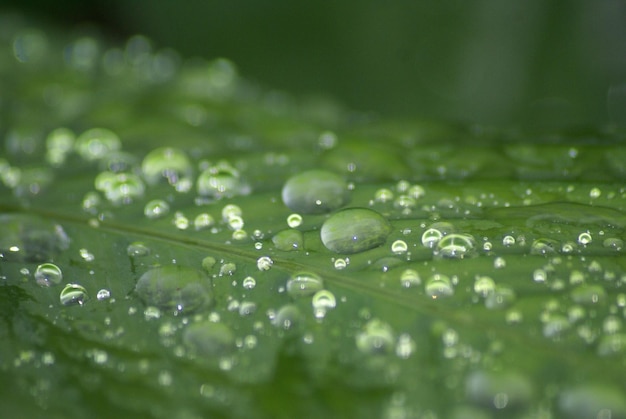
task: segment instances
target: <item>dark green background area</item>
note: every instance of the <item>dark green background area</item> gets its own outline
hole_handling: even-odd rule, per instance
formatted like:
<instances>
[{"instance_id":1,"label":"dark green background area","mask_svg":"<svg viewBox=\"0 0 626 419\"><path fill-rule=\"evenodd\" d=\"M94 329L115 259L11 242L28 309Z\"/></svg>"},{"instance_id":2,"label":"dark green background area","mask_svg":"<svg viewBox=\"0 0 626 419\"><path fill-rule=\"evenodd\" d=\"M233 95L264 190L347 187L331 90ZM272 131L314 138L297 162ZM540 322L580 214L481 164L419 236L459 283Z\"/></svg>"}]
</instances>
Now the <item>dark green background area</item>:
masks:
<instances>
[{"instance_id":1,"label":"dark green background area","mask_svg":"<svg viewBox=\"0 0 626 419\"><path fill-rule=\"evenodd\" d=\"M493 124L521 124L553 128L570 124L624 123L626 119L626 2L619 0L541 0L507 1L500 0L388 1L361 0L355 1L230 0L226 1L188 0L76 0L44 1L4 0L4 9L11 9L68 27L92 21L110 36L123 38L136 33L148 35L160 47L173 47L185 56L226 57L232 59L246 78L299 95L320 95L333 97L353 109L400 117L430 117Z\"/></svg>"}]
</instances>

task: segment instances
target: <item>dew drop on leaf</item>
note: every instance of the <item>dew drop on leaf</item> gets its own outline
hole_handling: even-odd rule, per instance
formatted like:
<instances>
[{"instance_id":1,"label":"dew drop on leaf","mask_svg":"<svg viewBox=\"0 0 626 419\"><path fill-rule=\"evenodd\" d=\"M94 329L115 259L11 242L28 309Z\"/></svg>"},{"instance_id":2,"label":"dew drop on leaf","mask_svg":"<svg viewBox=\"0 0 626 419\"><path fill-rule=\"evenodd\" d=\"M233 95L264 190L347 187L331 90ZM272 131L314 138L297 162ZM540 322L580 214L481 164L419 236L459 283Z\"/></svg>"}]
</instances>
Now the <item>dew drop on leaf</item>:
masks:
<instances>
[{"instance_id":1,"label":"dew drop on leaf","mask_svg":"<svg viewBox=\"0 0 626 419\"><path fill-rule=\"evenodd\" d=\"M320 214L329 212L339 208L346 204L349 199L348 189L347 184L343 178L331 172L320 170L311 170L293 176L287 180L282 190L282 199L286 206L292 210L304 214Z\"/></svg>"},{"instance_id":2,"label":"dew drop on leaf","mask_svg":"<svg viewBox=\"0 0 626 419\"><path fill-rule=\"evenodd\" d=\"M76 139L75 146L76 152L84 159L89 161L98 160L106 156L108 153L119 150L121 147L121 142L118 136L113 131L103 128L93 128L84 132Z\"/></svg>"},{"instance_id":3,"label":"dew drop on leaf","mask_svg":"<svg viewBox=\"0 0 626 419\"><path fill-rule=\"evenodd\" d=\"M435 253L435 255L445 258L461 259L473 255L476 243L474 238L469 234L458 234L454 233L445 236L438 241Z\"/></svg>"},{"instance_id":4,"label":"dew drop on leaf","mask_svg":"<svg viewBox=\"0 0 626 419\"><path fill-rule=\"evenodd\" d=\"M361 208L350 208L338 212L332 215L323 223L320 233L322 242L326 248L336 253L347 254L357 253L380 246L385 242L392 229L390 223L379 213L369 209Z\"/></svg>"},{"instance_id":5,"label":"dew drop on leaf","mask_svg":"<svg viewBox=\"0 0 626 419\"><path fill-rule=\"evenodd\" d=\"M67 284L61 292L60 295L60 300L61 304L66 306L73 305L82 305L88 298L87 292L85 288L78 284Z\"/></svg>"},{"instance_id":6,"label":"dew drop on leaf","mask_svg":"<svg viewBox=\"0 0 626 419\"><path fill-rule=\"evenodd\" d=\"M152 219L156 219L164 216L168 214L170 210L169 204L165 201L161 199L150 200L145 206L144 209L144 214L147 218Z\"/></svg>"},{"instance_id":7,"label":"dew drop on leaf","mask_svg":"<svg viewBox=\"0 0 626 419\"><path fill-rule=\"evenodd\" d=\"M56 265L52 263L45 263L38 266L37 267L34 274L34 277L37 283L42 286L47 287L59 284L62 280L63 277L61 269Z\"/></svg>"},{"instance_id":8,"label":"dew drop on leaf","mask_svg":"<svg viewBox=\"0 0 626 419\"><path fill-rule=\"evenodd\" d=\"M292 251L297 250L302 248L303 242L303 237L302 233L298 230L292 229L287 229L281 231L277 233L272 237L272 241L276 249L283 251Z\"/></svg>"},{"instance_id":9,"label":"dew drop on leaf","mask_svg":"<svg viewBox=\"0 0 626 419\"><path fill-rule=\"evenodd\" d=\"M135 290L140 299L144 301L147 305L151 305L174 312L192 312L207 306L212 302L212 294L209 279L200 271L180 265L166 265L151 269L144 273L137 282Z\"/></svg>"},{"instance_id":10,"label":"dew drop on leaf","mask_svg":"<svg viewBox=\"0 0 626 419\"><path fill-rule=\"evenodd\" d=\"M206 320L190 324L185 330L183 334L183 342L191 354L204 359L209 359L213 357L227 355L235 348L235 336L229 327L224 324Z\"/></svg>"},{"instance_id":11,"label":"dew drop on leaf","mask_svg":"<svg viewBox=\"0 0 626 419\"><path fill-rule=\"evenodd\" d=\"M190 177L192 173L192 166L187 156L182 150L171 147L163 147L153 150L147 154L143 160L141 167L143 176L147 183L151 184L155 184L165 179L171 185L175 184L182 178Z\"/></svg>"},{"instance_id":12,"label":"dew drop on leaf","mask_svg":"<svg viewBox=\"0 0 626 419\"><path fill-rule=\"evenodd\" d=\"M321 277L315 273L302 271L293 274L286 283L286 289L288 294L292 297L300 297L312 295L323 289L323 282Z\"/></svg>"},{"instance_id":13,"label":"dew drop on leaf","mask_svg":"<svg viewBox=\"0 0 626 419\"><path fill-rule=\"evenodd\" d=\"M336 299L333 293L328 290L320 290L313 295L311 303L313 307L314 316L318 319L324 318L327 312L332 309L336 308Z\"/></svg>"},{"instance_id":14,"label":"dew drop on leaf","mask_svg":"<svg viewBox=\"0 0 626 419\"><path fill-rule=\"evenodd\" d=\"M442 297L448 297L454 295L454 287L449 277L445 275L441 274L435 274L426 281L425 287L425 291L427 295L434 299Z\"/></svg>"},{"instance_id":15,"label":"dew drop on leaf","mask_svg":"<svg viewBox=\"0 0 626 419\"><path fill-rule=\"evenodd\" d=\"M356 335L356 345L359 351L368 355L381 354L387 354L392 352L395 347L395 339L393 331L390 325L378 319L372 319L366 323L362 331Z\"/></svg>"}]
</instances>

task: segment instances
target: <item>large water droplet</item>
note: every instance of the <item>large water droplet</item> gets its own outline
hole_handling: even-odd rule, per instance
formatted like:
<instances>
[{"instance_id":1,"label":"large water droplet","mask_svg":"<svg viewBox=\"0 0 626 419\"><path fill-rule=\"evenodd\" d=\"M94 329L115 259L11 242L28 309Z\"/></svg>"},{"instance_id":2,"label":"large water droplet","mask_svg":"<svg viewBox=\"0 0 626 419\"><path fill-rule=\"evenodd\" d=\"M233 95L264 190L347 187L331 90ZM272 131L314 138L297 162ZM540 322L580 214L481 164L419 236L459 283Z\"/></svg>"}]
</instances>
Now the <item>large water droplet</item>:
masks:
<instances>
[{"instance_id":1,"label":"large water droplet","mask_svg":"<svg viewBox=\"0 0 626 419\"><path fill-rule=\"evenodd\" d=\"M334 214L323 223L321 230L321 239L326 248L337 253L349 254L361 252L382 245L386 240L392 229L390 223L381 215L373 210L362 208L352 208L340 211Z\"/></svg>"},{"instance_id":2,"label":"large water droplet","mask_svg":"<svg viewBox=\"0 0 626 419\"><path fill-rule=\"evenodd\" d=\"M45 263L38 266L34 274L34 278L39 285L48 287L50 286L59 284L62 280L63 277L61 269L56 265L51 263Z\"/></svg>"},{"instance_id":3,"label":"large water droplet","mask_svg":"<svg viewBox=\"0 0 626 419\"><path fill-rule=\"evenodd\" d=\"M299 297L312 295L323 289L323 282L320 276L311 272L298 272L293 274L287 282L286 287L288 294L293 297Z\"/></svg>"},{"instance_id":4,"label":"large water droplet","mask_svg":"<svg viewBox=\"0 0 626 419\"><path fill-rule=\"evenodd\" d=\"M167 180L167 182L173 185L177 183L181 178L191 176L192 172L192 166L186 154L180 149L168 147L162 147L151 151L144 159L141 167L144 178L149 184L155 184L162 180Z\"/></svg>"},{"instance_id":5,"label":"large water droplet","mask_svg":"<svg viewBox=\"0 0 626 419\"><path fill-rule=\"evenodd\" d=\"M294 331L299 329L302 325L303 317L300 311L296 305L289 304L280 308L272 320L272 324L276 327L287 331L288 330Z\"/></svg>"},{"instance_id":6,"label":"large water droplet","mask_svg":"<svg viewBox=\"0 0 626 419\"><path fill-rule=\"evenodd\" d=\"M282 190L282 199L286 206L295 211L305 214L322 214L339 208L347 203L349 199L348 189L347 184L343 178L331 172L320 170L313 170L298 174L287 180Z\"/></svg>"},{"instance_id":7,"label":"large water droplet","mask_svg":"<svg viewBox=\"0 0 626 419\"><path fill-rule=\"evenodd\" d=\"M210 304L212 297L209 280L201 271L178 265L167 265L154 268L144 273L139 279L135 288L136 293L147 305L151 305L176 312L185 312L197 310Z\"/></svg>"},{"instance_id":8,"label":"large water droplet","mask_svg":"<svg viewBox=\"0 0 626 419\"><path fill-rule=\"evenodd\" d=\"M210 321L201 321L189 325L185 330L183 336L183 342L189 350L191 354L201 358L208 359L217 356L222 356L229 353L234 349L235 339L234 335L230 328L224 324Z\"/></svg>"}]
</instances>

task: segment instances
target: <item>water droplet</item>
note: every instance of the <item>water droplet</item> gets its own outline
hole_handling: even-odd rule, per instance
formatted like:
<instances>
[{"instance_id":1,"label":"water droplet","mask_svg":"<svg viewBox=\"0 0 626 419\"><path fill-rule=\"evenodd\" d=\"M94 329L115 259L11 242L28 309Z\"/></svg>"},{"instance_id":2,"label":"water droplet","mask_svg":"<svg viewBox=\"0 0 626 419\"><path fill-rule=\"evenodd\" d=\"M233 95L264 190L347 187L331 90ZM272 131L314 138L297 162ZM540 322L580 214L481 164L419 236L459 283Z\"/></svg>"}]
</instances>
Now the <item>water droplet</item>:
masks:
<instances>
[{"instance_id":1,"label":"water droplet","mask_svg":"<svg viewBox=\"0 0 626 419\"><path fill-rule=\"evenodd\" d=\"M570 295L573 301L579 304L588 305L592 305L603 302L606 298L606 291L602 286L598 285L587 285L583 284L575 288L571 291Z\"/></svg>"},{"instance_id":2,"label":"water droplet","mask_svg":"<svg viewBox=\"0 0 626 419\"><path fill-rule=\"evenodd\" d=\"M276 327L285 330L296 330L300 327L303 320L302 315L300 311L296 305L289 304L280 308L277 312L275 316L272 320L272 324Z\"/></svg>"},{"instance_id":3,"label":"water droplet","mask_svg":"<svg viewBox=\"0 0 626 419\"><path fill-rule=\"evenodd\" d=\"M558 396L558 410L562 416L571 419L585 419L592 418L601 419L622 418L626 417L626 399L624 399L623 393L620 389L604 385L596 384L584 384L576 387L563 389Z\"/></svg>"},{"instance_id":4,"label":"water droplet","mask_svg":"<svg viewBox=\"0 0 626 419\"><path fill-rule=\"evenodd\" d=\"M291 213L287 218L287 223L290 228L294 228L299 227L302 223L303 219L301 215L296 213Z\"/></svg>"},{"instance_id":5,"label":"water droplet","mask_svg":"<svg viewBox=\"0 0 626 419\"><path fill-rule=\"evenodd\" d=\"M362 208L351 208L337 212L327 219L322 226L321 231L321 238L324 246L333 252L347 254L357 253L380 246L385 242L392 229L390 223L381 215L373 210Z\"/></svg>"},{"instance_id":6,"label":"water droplet","mask_svg":"<svg viewBox=\"0 0 626 419\"><path fill-rule=\"evenodd\" d=\"M297 250L302 248L303 242L303 237L302 233L298 230L292 229L287 229L279 232L272 237L272 241L276 248L277 249L283 251L290 251Z\"/></svg>"},{"instance_id":7,"label":"water droplet","mask_svg":"<svg viewBox=\"0 0 626 419\"><path fill-rule=\"evenodd\" d=\"M369 355L382 354L388 354L394 351L395 345L395 339L393 331L390 325L378 319L372 319L366 323L362 331L356 335L356 345L359 351Z\"/></svg>"},{"instance_id":8,"label":"water droplet","mask_svg":"<svg viewBox=\"0 0 626 419\"><path fill-rule=\"evenodd\" d=\"M297 272L291 276L286 285L287 293L294 298L312 295L323 289L323 282L320 276L311 272Z\"/></svg>"},{"instance_id":9,"label":"water droplet","mask_svg":"<svg viewBox=\"0 0 626 419\"><path fill-rule=\"evenodd\" d=\"M435 228L430 228L425 230L421 237L421 241L424 246L430 248L435 248L443 236L442 232Z\"/></svg>"},{"instance_id":10,"label":"water droplet","mask_svg":"<svg viewBox=\"0 0 626 419\"><path fill-rule=\"evenodd\" d=\"M182 230L186 230L189 226L189 220L184 214L180 212L176 212L174 216L173 223L176 227L177 229Z\"/></svg>"},{"instance_id":11,"label":"water droplet","mask_svg":"<svg viewBox=\"0 0 626 419\"><path fill-rule=\"evenodd\" d=\"M435 255L447 258L452 258L461 259L473 254L475 246L475 239L469 234L454 234L449 234L442 238L437 244Z\"/></svg>"},{"instance_id":12,"label":"water droplet","mask_svg":"<svg viewBox=\"0 0 626 419\"><path fill-rule=\"evenodd\" d=\"M342 270L346 268L348 264L347 260L342 258L337 258L334 262L333 264L334 268L338 270Z\"/></svg>"},{"instance_id":13,"label":"water droplet","mask_svg":"<svg viewBox=\"0 0 626 419\"><path fill-rule=\"evenodd\" d=\"M386 188L381 188L376 191L374 195L374 201L384 203L390 201L394 198L394 195L392 191Z\"/></svg>"},{"instance_id":14,"label":"water droplet","mask_svg":"<svg viewBox=\"0 0 626 419\"><path fill-rule=\"evenodd\" d=\"M599 340L596 351L601 356L623 356L626 352L626 334L611 334L602 336Z\"/></svg>"},{"instance_id":15,"label":"water droplet","mask_svg":"<svg viewBox=\"0 0 626 419\"><path fill-rule=\"evenodd\" d=\"M89 161L98 160L104 157L108 154L114 151L118 151L121 147L121 142L117 134L110 130L102 128L92 128L82 133L77 139L75 143L75 150L82 158Z\"/></svg>"},{"instance_id":16,"label":"water droplet","mask_svg":"<svg viewBox=\"0 0 626 419\"><path fill-rule=\"evenodd\" d=\"M349 199L347 184L341 177L331 172L320 170L312 170L295 175L288 179L282 190L282 198L285 205L294 211L304 214L320 214L329 212L339 208L346 204Z\"/></svg>"},{"instance_id":17,"label":"water droplet","mask_svg":"<svg viewBox=\"0 0 626 419\"><path fill-rule=\"evenodd\" d=\"M56 265L51 263L45 263L38 266L37 267L34 274L34 278L39 285L47 287L59 284L62 280L63 277L61 269Z\"/></svg>"},{"instance_id":18,"label":"water droplet","mask_svg":"<svg viewBox=\"0 0 626 419\"><path fill-rule=\"evenodd\" d=\"M553 313L549 313L544 320L542 318L543 324L543 335L548 338L556 338L560 336L563 332L567 331L571 328L571 324L566 316L559 314Z\"/></svg>"},{"instance_id":19,"label":"water droplet","mask_svg":"<svg viewBox=\"0 0 626 419\"><path fill-rule=\"evenodd\" d=\"M194 228L197 230L202 230L214 225L215 224L215 220L214 219L210 214L206 213L200 213L195 217L194 222Z\"/></svg>"},{"instance_id":20,"label":"water droplet","mask_svg":"<svg viewBox=\"0 0 626 419\"><path fill-rule=\"evenodd\" d=\"M247 276L242 282L243 289L244 288L249 290L255 288L256 284L256 279L250 276Z\"/></svg>"},{"instance_id":21,"label":"water droplet","mask_svg":"<svg viewBox=\"0 0 626 419\"><path fill-rule=\"evenodd\" d=\"M593 199L596 199L600 197L602 192L599 188L595 187L590 190L589 197Z\"/></svg>"},{"instance_id":22,"label":"water droplet","mask_svg":"<svg viewBox=\"0 0 626 419\"><path fill-rule=\"evenodd\" d=\"M392 252L396 254L402 254L407 252L408 248L408 246L406 242L402 240L397 240L392 243L391 248Z\"/></svg>"},{"instance_id":23,"label":"water droplet","mask_svg":"<svg viewBox=\"0 0 626 419\"><path fill-rule=\"evenodd\" d=\"M538 283L543 283L545 282L547 278L547 274L545 270L543 269L535 269L533 272L533 280Z\"/></svg>"},{"instance_id":24,"label":"water droplet","mask_svg":"<svg viewBox=\"0 0 626 419\"><path fill-rule=\"evenodd\" d=\"M502 244L507 247L509 247L515 244L516 241L514 237L510 235L508 235L503 237Z\"/></svg>"},{"instance_id":25,"label":"water droplet","mask_svg":"<svg viewBox=\"0 0 626 419\"><path fill-rule=\"evenodd\" d=\"M96 298L101 301L109 299L111 297L111 293L110 290L106 289L100 289L97 293Z\"/></svg>"},{"instance_id":26,"label":"water droplet","mask_svg":"<svg viewBox=\"0 0 626 419\"><path fill-rule=\"evenodd\" d=\"M96 192L92 192L85 193L82 203L82 207L84 211L91 213L97 212L97 208L101 205L102 201L100 195Z\"/></svg>"},{"instance_id":27,"label":"water droplet","mask_svg":"<svg viewBox=\"0 0 626 419\"><path fill-rule=\"evenodd\" d=\"M203 258L202 263L201 263L203 268L208 272L215 266L216 262L217 262L215 258L211 256L206 256L208 257Z\"/></svg>"},{"instance_id":28,"label":"water droplet","mask_svg":"<svg viewBox=\"0 0 626 419\"><path fill-rule=\"evenodd\" d=\"M67 284L61 292L60 295L60 300L61 304L66 306L75 304L82 305L88 298L87 292L85 288L78 284Z\"/></svg>"},{"instance_id":29,"label":"water droplet","mask_svg":"<svg viewBox=\"0 0 626 419\"><path fill-rule=\"evenodd\" d=\"M261 271L266 271L270 270L273 264L273 260L268 256L263 256L257 259L257 268Z\"/></svg>"},{"instance_id":30,"label":"water droplet","mask_svg":"<svg viewBox=\"0 0 626 419\"><path fill-rule=\"evenodd\" d=\"M425 191L423 187L419 185L413 185L408 189L407 194L411 197L415 199L419 199L425 195Z\"/></svg>"},{"instance_id":31,"label":"water droplet","mask_svg":"<svg viewBox=\"0 0 626 419\"><path fill-rule=\"evenodd\" d=\"M511 288L503 286L497 286L493 292L487 295L485 302L485 306L489 309L500 309L509 307L515 300L515 292Z\"/></svg>"},{"instance_id":32,"label":"water droplet","mask_svg":"<svg viewBox=\"0 0 626 419\"><path fill-rule=\"evenodd\" d=\"M577 240L579 244L583 245L587 245L591 243L592 241L592 237L590 233L588 232L584 232L579 235Z\"/></svg>"},{"instance_id":33,"label":"water droplet","mask_svg":"<svg viewBox=\"0 0 626 419\"><path fill-rule=\"evenodd\" d=\"M95 260L95 255L85 248L81 248L80 250L79 248L79 254L82 259L87 262L91 262Z\"/></svg>"},{"instance_id":34,"label":"water droplet","mask_svg":"<svg viewBox=\"0 0 626 419\"><path fill-rule=\"evenodd\" d=\"M182 178L189 178L192 174L192 166L186 154L180 149L168 147L161 147L153 150L144 157L141 168L144 178L148 184L155 184L166 179L169 184L174 185Z\"/></svg>"},{"instance_id":35,"label":"water droplet","mask_svg":"<svg viewBox=\"0 0 626 419\"><path fill-rule=\"evenodd\" d=\"M65 161L68 155L73 149L75 140L75 136L74 132L67 128L57 128L48 134L46 141L46 159L52 166L57 167L61 166Z\"/></svg>"},{"instance_id":36,"label":"water droplet","mask_svg":"<svg viewBox=\"0 0 626 419\"><path fill-rule=\"evenodd\" d=\"M516 410L525 408L532 402L534 393L531 381L525 376L514 371L504 372L479 371L471 372L467 377L465 383L465 389L468 399L478 406L491 406L497 409L505 409Z\"/></svg>"},{"instance_id":37,"label":"water droplet","mask_svg":"<svg viewBox=\"0 0 626 419\"><path fill-rule=\"evenodd\" d=\"M312 305L315 318L320 319L324 318L327 312L332 309L336 308L336 299L333 293L327 290L320 290L313 295L312 300Z\"/></svg>"},{"instance_id":38,"label":"water droplet","mask_svg":"<svg viewBox=\"0 0 626 419\"><path fill-rule=\"evenodd\" d=\"M539 238L541 239L534 240L531 246L530 253L537 255L543 255L555 253L558 248L559 250L560 246L559 241L555 240L546 238Z\"/></svg>"},{"instance_id":39,"label":"water droplet","mask_svg":"<svg viewBox=\"0 0 626 419\"><path fill-rule=\"evenodd\" d=\"M412 269L405 269L400 276L401 285L406 288L409 288L417 286L421 284L421 279L418 272Z\"/></svg>"},{"instance_id":40,"label":"water droplet","mask_svg":"<svg viewBox=\"0 0 626 419\"><path fill-rule=\"evenodd\" d=\"M236 272L237 268L236 264L232 262L228 262L226 263L225 263L220 267L219 276L227 276L225 275L231 276Z\"/></svg>"},{"instance_id":41,"label":"water droplet","mask_svg":"<svg viewBox=\"0 0 626 419\"><path fill-rule=\"evenodd\" d=\"M34 216L9 214L0 214L0 252L3 256L4 261L44 262L50 260L54 260L54 256L61 251L68 249L70 240L61 226L44 220Z\"/></svg>"},{"instance_id":42,"label":"water droplet","mask_svg":"<svg viewBox=\"0 0 626 419\"><path fill-rule=\"evenodd\" d=\"M102 191L108 200L115 204L127 204L138 198L142 197L145 190L145 186L139 177L131 173L121 173L103 172L96 178L95 185L96 189Z\"/></svg>"},{"instance_id":43,"label":"water droplet","mask_svg":"<svg viewBox=\"0 0 626 419\"><path fill-rule=\"evenodd\" d=\"M613 249L616 251L620 251L624 248L624 243L622 239L618 238L606 238L603 242L603 247Z\"/></svg>"},{"instance_id":44,"label":"water droplet","mask_svg":"<svg viewBox=\"0 0 626 419\"><path fill-rule=\"evenodd\" d=\"M427 295L434 299L441 297L448 297L454 295L454 288L452 283L449 277L445 275L440 274L436 274L429 278L425 285L425 291Z\"/></svg>"},{"instance_id":45,"label":"water droplet","mask_svg":"<svg viewBox=\"0 0 626 419\"><path fill-rule=\"evenodd\" d=\"M479 276L475 278L474 287L474 292L482 297L486 297L491 294L495 291L495 283L493 279L487 276Z\"/></svg>"},{"instance_id":46,"label":"water droplet","mask_svg":"<svg viewBox=\"0 0 626 419\"><path fill-rule=\"evenodd\" d=\"M247 232L245 230L241 229L235 229L237 230L233 231L232 236L233 239L238 241L245 240L248 238ZM256 243L255 242L255 246L258 244L260 243ZM263 245L262 244L262 243L259 244Z\"/></svg>"},{"instance_id":47,"label":"water droplet","mask_svg":"<svg viewBox=\"0 0 626 419\"><path fill-rule=\"evenodd\" d=\"M407 359L414 353L416 348L416 344L409 334L403 334L398 337L398 339L395 350L396 356L402 359Z\"/></svg>"},{"instance_id":48,"label":"water droplet","mask_svg":"<svg viewBox=\"0 0 626 419\"><path fill-rule=\"evenodd\" d=\"M183 342L191 354L205 360L210 360L214 357L229 354L235 347L235 336L229 327L224 324L206 320L190 324L185 330L183 334Z\"/></svg>"},{"instance_id":49,"label":"water droplet","mask_svg":"<svg viewBox=\"0 0 626 419\"><path fill-rule=\"evenodd\" d=\"M168 214L170 210L170 206L166 201L159 199L149 201L144 208L144 214L147 218L152 219L156 219L164 216Z\"/></svg>"},{"instance_id":50,"label":"water droplet","mask_svg":"<svg viewBox=\"0 0 626 419\"><path fill-rule=\"evenodd\" d=\"M134 242L130 244L129 244L127 248L127 252L128 256L133 257L144 257L149 255L150 253L150 248L146 246L143 242Z\"/></svg>"},{"instance_id":51,"label":"water droplet","mask_svg":"<svg viewBox=\"0 0 626 419\"><path fill-rule=\"evenodd\" d=\"M212 299L209 280L201 271L178 265L166 265L151 269L143 274L137 282L135 289L136 293L146 304L176 312L191 312L208 305Z\"/></svg>"},{"instance_id":52,"label":"water droplet","mask_svg":"<svg viewBox=\"0 0 626 419\"><path fill-rule=\"evenodd\" d=\"M210 197L218 199L224 197L231 197L237 195L244 195L249 193L249 188L241 179L239 171L226 162L220 162L214 166L208 168L199 175L197 181L197 191L199 195L206 197Z\"/></svg>"}]
</instances>

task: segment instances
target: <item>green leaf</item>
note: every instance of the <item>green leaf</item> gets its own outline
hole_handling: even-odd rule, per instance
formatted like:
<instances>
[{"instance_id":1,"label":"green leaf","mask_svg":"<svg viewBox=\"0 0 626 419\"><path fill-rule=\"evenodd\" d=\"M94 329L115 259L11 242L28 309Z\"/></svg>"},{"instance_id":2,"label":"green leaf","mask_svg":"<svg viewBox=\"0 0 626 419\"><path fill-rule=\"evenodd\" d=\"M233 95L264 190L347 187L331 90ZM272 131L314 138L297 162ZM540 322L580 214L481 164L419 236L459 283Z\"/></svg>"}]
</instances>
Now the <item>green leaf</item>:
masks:
<instances>
[{"instance_id":1,"label":"green leaf","mask_svg":"<svg viewBox=\"0 0 626 419\"><path fill-rule=\"evenodd\" d=\"M623 377L626 342L623 326L626 307L625 209L623 133L607 129L545 137L425 121L381 121L341 109L332 103L304 103L277 92L259 90L238 76L232 63L222 59L181 64L166 52L153 50L147 40L133 37L124 49L108 48L92 37L67 41L20 27L3 39L0 51L4 143L0 211L0 371L2 412L11 417L253 417L493 418L568 417L626 417Z\"/></svg>"}]
</instances>

